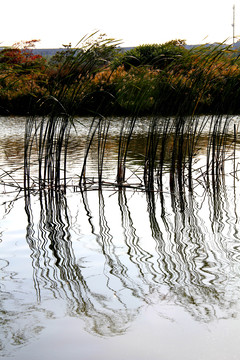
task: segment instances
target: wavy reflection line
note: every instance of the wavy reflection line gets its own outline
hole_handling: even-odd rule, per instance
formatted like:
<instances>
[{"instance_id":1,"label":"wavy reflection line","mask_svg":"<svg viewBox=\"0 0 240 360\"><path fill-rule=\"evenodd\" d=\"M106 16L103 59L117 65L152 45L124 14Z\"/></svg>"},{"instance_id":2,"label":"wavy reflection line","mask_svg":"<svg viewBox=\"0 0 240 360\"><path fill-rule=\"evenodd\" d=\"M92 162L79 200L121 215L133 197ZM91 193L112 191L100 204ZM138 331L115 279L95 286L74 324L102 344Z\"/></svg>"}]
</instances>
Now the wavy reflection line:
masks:
<instances>
[{"instance_id":1,"label":"wavy reflection line","mask_svg":"<svg viewBox=\"0 0 240 360\"><path fill-rule=\"evenodd\" d=\"M162 232L158 221L156 215L156 209L155 192L146 192L147 208L147 212L148 210L150 228L152 236L155 242L156 258L156 265L152 267L152 277L153 281L158 285L162 278L163 283L167 276L165 270L167 266L166 260L164 255L165 253L164 248L165 244L163 232ZM164 199L161 192L160 198L161 208L161 217L163 218L165 214L165 210L163 210L164 206Z\"/></svg>"},{"instance_id":2,"label":"wavy reflection line","mask_svg":"<svg viewBox=\"0 0 240 360\"><path fill-rule=\"evenodd\" d=\"M104 252L107 256L108 261L107 262L110 269L109 273L120 280L122 287L117 292L115 286L114 290L123 303L129 306L129 299L124 300L125 291L122 295L122 290L126 291L126 289L131 290L131 296L136 299L140 299L144 304L150 302L146 295L151 293L152 286L151 282L148 278L153 273L152 279L155 279L155 272L153 263L148 260L153 257L150 253L144 250L138 243L139 239L136 234L131 217L130 211L127 205L127 198L124 190L120 196L118 193L118 203L120 208L121 218L121 222L123 229L124 243L126 246L126 251L122 254L117 255L117 249L113 243L113 237L109 235L109 230L104 213L104 199L101 192L100 195L100 221L103 226L100 226L101 240L105 243ZM136 276L132 275L136 270ZM136 308L136 314L140 311Z\"/></svg>"},{"instance_id":3,"label":"wavy reflection line","mask_svg":"<svg viewBox=\"0 0 240 360\"><path fill-rule=\"evenodd\" d=\"M52 266L51 263L46 264L49 272L48 277L50 281L52 291L57 291L59 296L68 299L72 304L76 304L76 308L79 309L79 303L84 305L82 306L86 308L84 297L82 295L81 288L87 288L83 282L83 278L78 268L72 247L71 238L69 230L70 225L67 210L66 198L58 195L54 199L49 198L49 193L44 198L45 201L41 210L41 215L39 227L42 231L42 236L46 238L49 250L52 252L53 257L55 260Z\"/></svg>"},{"instance_id":4,"label":"wavy reflection line","mask_svg":"<svg viewBox=\"0 0 240 360\"><path fill-rule=\"evenodd\" d=\"M175 233L180 234L176 240L178 243L178 251L181 255L182 259L181 260L184 264L185 269L183 268L178 270L182 271L188 278L190 274L194 274L196 284L204 284L207 278L211 285L211 281L209 279L209 275L212 277L213 281L216 280L216 274L206 271L207 267L206 264L208 264L209 252L206 246L207 244L205 240L207 229L202 225L204 224L199 225L197 219L195 210L193 206L194 202L192 195L190 195L188 201L184 198L185 206L184 217L178 217L179 212L177 210L176 206L173 206L173 210L175 214ZM192 265L191 272L189 267L191 263ZM201 263L200 267L196 265ZM202 232L204 228L206 232ZM187 282L187 277L184 282Z\"/></svg>"},{"instance_id":5,"label":"wavy reflection line","mask_svg":"<svg viewBox=\"0 0 240 360\"><path fill-rule=\"evenodd\" d=\"M105 294L105 289L97 290L96 285L91 279L83 275L77 263L71 246L70 235L68 230L69 224L65 214L63 214L63 209L66 209L66 205L60 203L58 198L53 198L44 192L42 197L39 223L36 225L39 230L38 236L42 239L33 238L32 234L33 224L29 224L29 230L28 235L32 237L30 243L32 247L32 256L38 256L33 266L36 266L35 275L39 284L39 290L43 281L44 290L50 291L56 297L60 297L67 300L68 304L68 313L73 316L79 316L83 317L86 323L87 331L94 332L102 336L107 335L109 336L122 333L126 331L127 324L133 319L135 312L125 307L124 309L118 308L116 309L112 303ZM33 221L33 217L28 217L29 222Z\"/></svg>"},{"instance_id":6,"label":"wavy reflection line","mask_svg":"<svg viewBox=\"0 0 240 360\"><path fill-rule=\"evenodd\" d=\"M24 287L24 279L20 278L19 274L8 269L10 263L4 259L0 259L0 268L2 272L1 276L0 291L0 353L2 357L11 357L18 354L17 353L18 348L29 343L29 341L38 335L43 328L41 318L43 314L47 316L54 316L51 312L40 308L29 302L29 298L23 295L27 293Z\"/></svg>"},{"instance_id":7,"label":"wavy reflection line","mask_svg":"<svg viewBox=\"0 0 240 360\"><path fill-rule=\"evenodd\" d=\"M142 247L148 244L146 243L141 246L141 242L139 237L136 233L136 229L133 224L133 222L127 200L126 191L124 190L120 190L118 196L118 201L121 214L121 222L123 230L124 240L127 247L127 253L129 260L135 267L137 271L136 280L138 279L141 280L140 290L140 294L137 296L140 296L144 302L148 301L146 295L150 293L153 286L152 281L156 281L158 274L155 265L154 261L155 255L152 254L147 250Z\"/></svg>"},{"instance_id":8,"label":"wavy reflection line","mask_svg":"<svg viewBox=\"0 0 240 360\"><path fill-rule=\"evenodd\" d=\"M157 250L161 249L160 253L161 257L160 265L165 264L165 270L162 265L161 268L164 272L164 281L174 296L177 302L186 308L197 320L208 321L212 318L216 318L216 306L222 307L221 291L220 289L216 290L213 285L217 285L217 276L214 276L214 284L205 285L204 282L206 275L201 272L202 269L198 267L199 253L205 254L207 260L210 254L205 246L205 239L204 234L201 229L206 230L206 228L199 226L195 215L192 196L188 202L184 198L185 206L185 213L182 217L182 209L178 199L170 199L175 202L172 207L175 215L172 222L170 221L171 217L164 217L167 232L171 228L169 235L168 241L179 244L175 247L171 246L165 246L167 238L163 242L163 235L160 231L160 227L157 223L155 213L155 204L154 195L148 198L149 205L147 210L149 210L150 222L152 226L152 235L155 239L158 245ZM175 271L176 273L173 277L171 274ZM178 232L178 236L174 235Z\"/></svg>"},{"instance_id":9,"label":"wavy reflection line","mask_svg":"<svg viewBox=\"0 0 240 360\"><path fill-rule=\"evenodd\" d=\"M127 288L126 276L127 278L127 269L121 262L116 253L116 249L113 243L113 238L110 233L110 229L107 222L104 211L105 207L104 198L101 190L98 194L99 200L99 225L100 231L97 240L99 244L102 248L102 252L106 259L106 263L110 269L109 272L105 265L104 268L104 273L107 279L107 283L106 284L108 288L112 291L117 298L120 303L123 304L125 309L127 309L127 305L123 303L119 294L119 291L114 290L110 285L111 279L111 275L119 279L123 286Z\"/></svg>"},{"instance_id":10,"label":"wavy reflection line","mask_svg":"<svg viewBox=\"0 0 240 360\"><path fill-rule=\"evenodd\" d=\"M135 317L138 312L138 309L134 310L135 311L129 309L124 299L126 289L130 290L132 294L138 294L139 292L137 285L132 278L128 276L128 269L120 259L120 257L118 254L118 248L114 244L113 237L110 232L110 228L107 221L105 213L105 203L102 191L98 190L99 208L99 234L96 235L96 239L101 249L101 253L105 256L104 271L104 275L106 278L106 286L110 291L115 299L123 306L123 310L120 310L122 315L125 314L124 317L126 322L132 321L133 317ZM121 283L116 282L117 278Z\"/></svg>"},{"instance_id":11,"label":"wavy reflection line","mask_svg":"<svg viewBox=\"0 0 240 360\"><path fill-rule=\"evenodd\" d=\"M169 280L172 283L178 283L179 274L177 268L176 262L179 263L176 258L177 251L174 251L174 244L172 241L172 237L175 232L173 225L168 217L167 212L162 210L163 205L164 201L163 197L160 197L161 211L161 221L162 225L160 226L156 216L156 202L154 192L147 194L148 210L150 225L152 236L155 241L156 245L156 251L158 255L157 263L159 268L158 273L162 275L162 280L164 284L169 284Z\"/></svg>"},{"instance_id":12,"label":"wavy reflection line","mask_svg":"<svg viewBox=\"0 0 240 360\"><path fill-rule=\"evenodd\" d=\"M126 309L126 305L121 300L119 295L117 295L119 291L117 289L113 289L110 285L111 276L119 279L122 284L122 288L129 288L128 282L126 278L128 278L127 273L127 268L121 262L116 252L116 249L113 242L113 238L110 233L110 229L107 222L105 214L105 207L104 198L101 190L98 191L99 213L99 235L95 231L95 227L93 221L93 217L88 203L87 196L87 192L83 193L84 197L84 207L86 211L86 214L92 230L92 233L96 236L96 240L100 247L101 251L105 258L104 270L104 274L107 279L106 284L108 288L118 299L124 306Z\"/></svg>"},{"instance_id":13,"label":"wavy reflection line","mask_svg":"<svg viewBox=\"0 0 240 360\"><path fill-rule=\"evenodd\" d=\"M152 291L161 299L161 286L164 285L168 289L168 299L184 307L196 320L209 321L220 316L231 316L233 306L225 292L227 286L231 295L235 286L233 276L229 284L225 270L231 266L234 258L227 256L226 251L222 253L222 245L231 233L231 221L224 222L226 215L224 209L220 218L223 233L220 238L215 235L202 216L203 209L192 195L187 198L181 194L184 204L184 215L177 194L170 198L171 211L163 213L157 218L157 208L154 196L147 200L150 227L155 246L150 250L137 234L138 227L134 226L127 198L127 194L123 191L118 193L118 200L117 204L120 210L120 220L123 238L121 250L115 243L116 239L111 234L112 219L107 219L105 212L107 205L102 192L97 193L99 209L97 220L99 224L99 233L95 231L94 235L99 246L104 259L103 266L103 272L94 270L94 263L81 269L75 258L70 235L70 215L65 198L53 199L47 194L43 195L40 208L40 219L38 225L29 226L29 242L34 248L32 257L37 256L33 266L40 267L36 271L36 277L39 281L39 289L44 278L45 283L44 289L53 292L56 296L67 300L69 315L83 317L90 331L103 335L112 335L126 331L127 325L135 317L143 303L148 303L153 300ZM94 219L88 203L86 217L91 220L91 229L97 229L94 225ZM129 299L140 299L133 309L129 309ZM28 222L35 221L31 215ZM103 286L98 287L98 278ZM231 249L238 244L234 241ZM37 226L39 234L34 230ZM223 209L221 202L218 206ZM168 203L166 198L166 207Z\"/></svg>"},{"instance_id":14,"label":"wavy reflection line","mask_svg":"<svg viewBox=\"0 0 240 360\"><path fill-rule=\"evenodd\" d=\"M229 261L233 261L233 266L238 266L240 257L239 248L240 250L239 223L238 216L235 209L239 206L239 200L237 204L237 201L239 198L236 197L236 189L222 185L218 192L217 200L213 193L209 194L211 203L216 208L217 206L217 211L215 210L212 215L212 226L215 238L216 238L216 244L219 248L219 253L223 254L222 259L225 263L225 267L229 266L228 265Z\"/></svg>"},{"instance_id":15,"label":"wavy reflection line","mask_svg":"<svg viewBox=\"0 0 240 360\"><path fill-rule=\"evenodd\" d=\"M40 287L38 279L38 275L37 275L40 264L40 251L38 246L36 246L38 239L35 235L33 216L33 214L31 204L31 198L29 193L25 193L25 212L27 216L26 238L26 240L31 251L31 255L33 272L33 279L34 287L36 292L38 304L41 300L41 296Z\"/></svg>"},{"instance_id":16,"label":"wavy reflection line","mask_svg":"<svg viewBox=\"0 0 240 360\"><path fill-rule=\"evenodd\" d=\"M210 233L204 225L203 221L200 217L200 224L198 224L198 214L197 207L194 203L194 199L191 195L185 213L185 218L188 222L177 227L177 232L182 227L181 235L177 241L183 241L185 236L188 236L195 248L189 248L189 244L185 242L185 250L188 254L185 259L185 272L196 274L193 279L185 277L183 284L176 284L176 295L181 304L185 307L191 305L189 310L195 318L199 320L208 321L220 315L216 313L223 310L231 314L229 301L225 295L225 289L228 284L228 280L224 272L225 264L230 264L225 254L222 259L222 248L218 246L219 240L214 238L213 234ZM180 216L178 220L182 219Z\"/></svg>"},{"instance_id":17,"label":"wavy reflection line","mask_svg":"<svg viewBox=\"0 0 240 360\"><path fill-rule=\"evenodd\" d=\"M209 191L209 206L211 217L211 223L215 246L218 248L218 255L221 256L222 268L227 268L229 263L234 255L239 256L239 254L231 251L231 245L237 246L236 241L239 242L239 238L236 231L236 218L235 213L231 211L236 206L234 203L235 199L234 195L227 191L225 184L222 184L218 189L218 193L212 192ZM230 207L229 200L231 198L231 205Z\"/></svg>"}]
</instances>

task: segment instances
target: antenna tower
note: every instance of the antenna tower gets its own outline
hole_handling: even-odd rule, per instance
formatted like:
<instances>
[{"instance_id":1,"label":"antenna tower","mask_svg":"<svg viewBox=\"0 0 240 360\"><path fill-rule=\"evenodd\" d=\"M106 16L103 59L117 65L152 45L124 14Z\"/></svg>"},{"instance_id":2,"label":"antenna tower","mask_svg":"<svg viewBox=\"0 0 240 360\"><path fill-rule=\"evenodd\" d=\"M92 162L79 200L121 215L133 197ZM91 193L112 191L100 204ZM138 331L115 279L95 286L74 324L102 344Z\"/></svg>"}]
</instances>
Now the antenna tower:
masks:
<instances>
[{"instance_id":1,"label":"antenna tower","mask_svg":"<svg viewBox=\"0 0 240 360\"><path fill-rule=\"evenodd\" d=\"M233 5L233 21L232 25L233 29L233 45L235 42L235 5Z\"/></svg>"}]
</instances>

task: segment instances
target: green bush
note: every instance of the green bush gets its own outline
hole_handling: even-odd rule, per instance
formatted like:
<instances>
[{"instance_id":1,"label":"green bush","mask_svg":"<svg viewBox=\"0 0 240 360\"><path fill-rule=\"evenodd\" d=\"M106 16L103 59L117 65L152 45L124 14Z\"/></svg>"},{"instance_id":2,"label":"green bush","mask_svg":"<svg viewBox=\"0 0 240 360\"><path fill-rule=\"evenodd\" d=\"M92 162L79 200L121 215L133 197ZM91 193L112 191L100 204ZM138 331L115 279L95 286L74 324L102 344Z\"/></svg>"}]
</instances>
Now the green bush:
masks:
<instances>
[{"instance_id":1,"label":"green bush","mask_svg":"<svg viewBox=\"0 0 240 360\"><path fill-rule=\"evenodd\" d=\"M118 65L124 65L126 71L132 67L137 67L143 65L148 65L156 69L163 69L179 57L188 51L184 48L185 42L184 40L174 40L161 44L151 44L141 45L127 51L118 58Z\"/></svg>"}]
</instances>

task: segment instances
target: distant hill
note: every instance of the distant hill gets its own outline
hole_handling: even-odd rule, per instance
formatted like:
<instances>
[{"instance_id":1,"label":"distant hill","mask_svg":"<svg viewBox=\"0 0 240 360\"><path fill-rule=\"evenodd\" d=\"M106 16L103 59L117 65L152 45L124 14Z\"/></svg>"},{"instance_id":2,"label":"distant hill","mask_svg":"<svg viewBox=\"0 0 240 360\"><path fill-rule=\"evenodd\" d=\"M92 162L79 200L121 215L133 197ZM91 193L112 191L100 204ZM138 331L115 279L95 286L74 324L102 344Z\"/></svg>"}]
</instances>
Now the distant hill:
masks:
<instances>
[{"instance_id":1,"label":"distant hill","mask_svg":"<svg viewBox=\"0 0 240 360\"><path fill-rule=\"evenodd\" d=\"M58 52L66 50L66 48L60 48L44 49L39 49L35 48L37 49L32 49L33 54L38 54L44 57L50 57L57 53ZM116 49L118 49L122 52L128 51L129 50L133 48L134 47L120 47Z\"/></svg>"},{"instance_id":2,"label":"distant hill","mask_svg":"<svg viewBox=\"0 0 240 360\"><path fill-rule=\"evenodd\" d=\"M30 50L36 55L38 54L46 58L49 58L59 52L66 50L66 48L36 48ZM135 47L118 47L117 50L118 48L120 52L124 52L132 49ZM196 47L201 46L200 44L190 45L186 44L185 47L186 49L190 50ZM233 45L233 49L240 49L240 40ZM0 50L5 49L0 47ZM217 44L213 44L211 45L215 45ZM228 46L227 43L226 46ZM211 44L206 44L209 45Z\"/></svg>"},{"instance_id":3,"label":"distant hill","mask_svg":"<svg viewBox=\"0 0 240 360\"><path fill-rule=\"evenodd\" d=\"M53 56L57 52L65 50L64 48L52 48L42 49L34 48L36 49L31 49L32 53L35 55L39 54L40 55L44 57L49 57ZM0 50L2 50L8 47L0 47Z\"/></svg>"},{"instance_id":4,"label":"distant hill","mask_svg":"<svg viewBox=\"0 0 240 360\"><path fill-rule=\"evenodd\" d=\"M43 56L44 57L50 57L54 55L57 52L67 50L64 48L58 48L54 49L34 49L32 50L34 54L38 54ZM186 44L185 47L186 49L190 50L199 46L203 46L199 44L190 45ZM116 49L119 49L121 53L132 49L135 47L120 47ZM240 47L240 40L233 45L233 49L239 49ZM217 45L217 43L213 44L206 44L206 46L211 45ZM224 45L224 44L221 46L229 46L228 44Z\"/></svg>"},{"instance_id":5,"label":"distant hill","mask_svg":"<svg viewBox=\"0 0 240 360\"><path fill-rule=\"evenodd\" d=\"M236 50L238 49L239 51L240 45L240 41L237 42L233 44L233 49L237 49Z\"/></svg>"},{"instance_id":6,"label":"distant hill","mask_svg":"<svg viewBox=\"0 0 240 360\"><path fill-rule=\"evenodd\" d=\"M56 54L56 52L59 52L65 50L64 48L57 48L43 49L39 49L35 48L37 49L32 49L33 54L36 55L40 55L44 57L50 57Z\"/></svg>"}]
</instances>

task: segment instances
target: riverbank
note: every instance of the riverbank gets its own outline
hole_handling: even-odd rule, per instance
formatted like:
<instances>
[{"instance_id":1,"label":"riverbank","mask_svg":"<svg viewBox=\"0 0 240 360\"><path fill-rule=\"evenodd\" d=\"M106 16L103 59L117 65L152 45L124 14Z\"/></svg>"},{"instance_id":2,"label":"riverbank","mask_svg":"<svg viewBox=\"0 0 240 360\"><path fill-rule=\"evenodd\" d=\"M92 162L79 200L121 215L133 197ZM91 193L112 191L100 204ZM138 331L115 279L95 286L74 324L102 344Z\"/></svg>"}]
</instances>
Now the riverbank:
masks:
<instances>
[{"instance_id":1,"label":"riverbank","mask_svg":"<svg viewBox=\"0 0 240 360\"><path fill-rule=\"evenodd\" d=\"M137 115L156 114L164 116L202 114L240 114L239 90L240 74L239 58L237 50L221 45L198 47L188 50L181 41L176 40L162 45L143 45L120 54L115 45L108 42L94 42L90 45L76 49L68 48L64 51L58 52L49 59L34 54L27 45L24 49L12 48L0 51L0 115L46 115L54 112L80 116L87 115Z\"/></svg>"}]
</instances>

